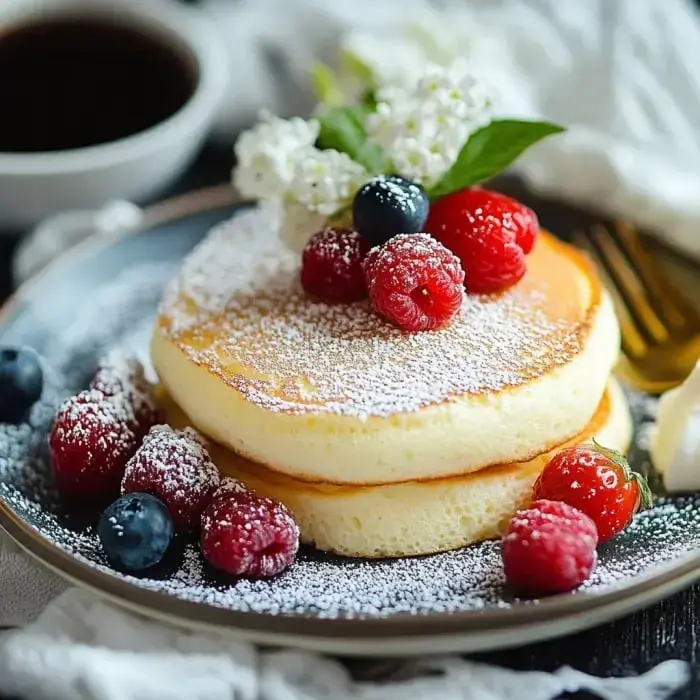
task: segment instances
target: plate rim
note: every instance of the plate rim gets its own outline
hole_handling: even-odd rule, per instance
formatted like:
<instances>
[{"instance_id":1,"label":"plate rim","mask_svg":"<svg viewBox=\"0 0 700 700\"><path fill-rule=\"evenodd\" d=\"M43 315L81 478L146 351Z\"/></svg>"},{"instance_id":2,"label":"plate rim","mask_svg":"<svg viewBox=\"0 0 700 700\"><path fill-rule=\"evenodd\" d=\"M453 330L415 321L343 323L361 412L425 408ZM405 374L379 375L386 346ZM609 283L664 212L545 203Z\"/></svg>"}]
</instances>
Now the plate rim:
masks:
<instances>
[{"instance_id":1,"label":"plate rim","mask_svg":"<svg viewBox=\"0 0 700 700\"><path fill-rule=\"evenodd\" d=\"M658 599L655 592L687 585L700 578L700 550L696 550L626 581L611 584L609 591L592 593L585 590L572 594L555 595L532 603L517 604L507 608L414 614L407 612L388 615L328 618L308 613L281 613L275 614L235 610L185 599L166 592L145 588L134 582L106 572L59 547L20 516L0 493L0 526L20 547L46 566L75 583L89 588L145 614L151 612L188 624L233 629L250 634L266 633L279 636L353 641L454 635L497 633L537 623L554 623L592 611L612 607L625 608L618 615L628 611L625 600L643 600L637 607ZM119 243L124 238L139 234L170 221L219 208L246 204L229 185L218 185L193 192L146 207L142 223L122 236L105 240L86 240L50 263L46 268L19 287L0 309L0 326L6 325L47 276L80 260Z\"/></svg>"}]
</instances>

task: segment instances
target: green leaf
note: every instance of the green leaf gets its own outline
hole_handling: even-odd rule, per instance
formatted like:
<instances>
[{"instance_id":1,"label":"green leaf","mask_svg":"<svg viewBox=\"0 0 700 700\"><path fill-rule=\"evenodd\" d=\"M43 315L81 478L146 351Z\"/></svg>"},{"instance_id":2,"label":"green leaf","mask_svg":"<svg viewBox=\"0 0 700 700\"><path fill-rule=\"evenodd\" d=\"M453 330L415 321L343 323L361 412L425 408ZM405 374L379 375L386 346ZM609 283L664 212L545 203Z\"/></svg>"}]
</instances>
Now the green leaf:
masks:
<instances>
[{"instance_id":1,"label":"green leaf","mask_svg":"<svg viewBox=\"0 0 700 700\"><path fill-rule=\"evenodd\" d=\"M362 84L373 85L374 81L374 74L372 68L358 56L348 49L345 48L340 51L340 60L341 68L358 79Z\"/></svg>"},{"instance_id":2,"label":"green leaf","mask_svg":"<svg viewBox=\"0 0 700 700\"><path fill-rule=\"evenodd\" d=\"M321 149L334 149L345 153L362 165L370 172L374 174L384 173L387 166L386 160L381 149L377 146L368 142L365 126L365 118L370 111L368 107L359 106L334 107L318 117L320 124L320 131L317 144Z\"/></svg>"},{"instance_id":3,"label":"green leaf","mask_svg":"<svg viewBox=\"0 0 700 700\"><path fill-rule=\"evenodd\" d=\"M362 107L367 110L367 113L371 113L376 111L378 102L376 96L375 90L371 88L367 88L362 94L359 100Z\"/></svg>"},{"instance_id":4,"label":"green leaf","mask_svg":"<svg viewBox=\"0 0 700 700\"><path fill-rule=\"evenodd\" d=\"M436 199L487 180L502 171L514 161L529 147L538 141L550 135L565 131L562 127L546 122L533 122L514 120L497 120L473 133L462 148L455 163L431 189L429 195L431 199Z\"/></svg>"},{"instance_id":5,"label":"green leaf","mask_svg":"<svg viewBox=\"0 0 700 700\"><path fill-rule=\"evenodd\" d=\"M342 104L343 100L343 96L338 79L334 72L328 65L321 63L316 63L310 68L311 79L313 90L318 101L323 104L331 106L336 106Z\"/></svg>"}]
</instances>

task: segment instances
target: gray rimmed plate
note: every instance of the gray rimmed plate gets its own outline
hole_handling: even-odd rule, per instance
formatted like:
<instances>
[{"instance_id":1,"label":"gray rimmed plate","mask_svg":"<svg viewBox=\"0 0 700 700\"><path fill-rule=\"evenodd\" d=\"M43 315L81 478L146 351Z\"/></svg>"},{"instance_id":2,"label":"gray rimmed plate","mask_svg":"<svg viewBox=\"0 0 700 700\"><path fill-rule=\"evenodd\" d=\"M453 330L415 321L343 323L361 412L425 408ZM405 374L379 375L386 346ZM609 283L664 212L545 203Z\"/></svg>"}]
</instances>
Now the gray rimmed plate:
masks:
<instances>
[{"instance_id":1,"label":"gray rimmed plate","mask_svg":"<svg viewBox=\"0 0 700 700\"><path fill-rule=\"evenodd\" d=\"M237 206L228 188L216 188L154 207L147 212L146 222L140 232L106 244L88 244L65 256L16 294L1 316L0 343L33 346L44 358L47 378L43 399L32 411L30 425L0 427L0 524L23 548L63 576L142 613L181 623L232 629L256 642L300 647L347 655L406 655L455 651L480 651L538 640L590 627L660 599L700 578L700 495L669 499L659 495L655 507L638 517L626 532L600 549L600 562L590 582L574 593L537 600L518 600L504 585L497 542L486 542L460 551L419 558L372 561L343 559L304 549L294 566L273 580L252 582L224 577L204 566L195 541L179 541L163 565L142 577L127 576L108 568L94 533L98 513L64 510L50 484L46 438L58 401L86 384L100 356L117 346L136 352L147 362L147 341L163 283L175 272L182 257L216 223L231 215ZM654 411L653 399L630 393L638 435L632 457L636 467L646 471L649 464L642 446Z\"/></svg>"}]
</instances>

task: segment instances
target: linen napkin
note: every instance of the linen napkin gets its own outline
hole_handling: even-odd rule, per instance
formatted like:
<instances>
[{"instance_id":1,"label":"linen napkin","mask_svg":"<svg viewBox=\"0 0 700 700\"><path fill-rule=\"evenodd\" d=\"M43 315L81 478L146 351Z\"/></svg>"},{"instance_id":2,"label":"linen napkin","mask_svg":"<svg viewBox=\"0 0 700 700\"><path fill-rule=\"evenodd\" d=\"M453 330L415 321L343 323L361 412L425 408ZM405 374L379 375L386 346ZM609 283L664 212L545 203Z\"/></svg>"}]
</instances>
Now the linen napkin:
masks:
<instances>
[{"instance_id":1,"label":"linen napkin","mask_svg":"<svg viewBox=\"0 0 700 700\"><path fill-rule=\"evenodd\" d=\"M541 672L518 672L465 660L456 656L429 657L416 661L369 664L369 680L356 679L340 661L307 652L261 650L231 634L187 630L148 620L114 607L88 591L69 588L50 603L35 621L18 630L0 634L0 693L35 700L433 700L438 697L449 700L551 700L566 692L589 690L605 700L662 700L688 681L688 665L678 661L667 661L640 677L599 679L564 666L553 674ZM0 573L0 622L18 622L16 607L17 590L37 596L35 604L61 584L47 581L26 588L27 561L8 567L13 561L3 558Z\"/></svg>"}]
</instances>

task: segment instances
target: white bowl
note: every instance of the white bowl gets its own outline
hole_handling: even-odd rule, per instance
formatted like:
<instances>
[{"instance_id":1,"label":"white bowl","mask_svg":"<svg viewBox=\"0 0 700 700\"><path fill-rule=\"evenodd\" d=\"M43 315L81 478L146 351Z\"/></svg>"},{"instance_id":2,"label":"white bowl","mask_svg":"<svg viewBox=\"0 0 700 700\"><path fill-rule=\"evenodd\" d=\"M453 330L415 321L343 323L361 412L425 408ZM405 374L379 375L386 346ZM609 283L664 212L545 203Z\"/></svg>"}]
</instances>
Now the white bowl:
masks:
<instances>
[{"instance_id":1,"label":"white bowl","mask_svg":"<svg viewBox=\"0 0 700 700\"><path fill-rule=\"evenodd\" d=\"M2 0L0 24L4 30L36 18L59 16L69 11L85 16L106 16L122 19L145 29L172 45L184 57L192 62L198 76L196 87L188 102L177 112L157 125L132 136L102 145L55 152L22 154L0 153L0 228L11 229L25 228L56 212L69 209L95 209L114 199L139 202L154 195L176 179L191 162L209 131L228 83L228 62L223 40L216 28L199 12L175 2L159 0L126 0L107 2L102 0Z\"/></svg>"}]
</instances>

